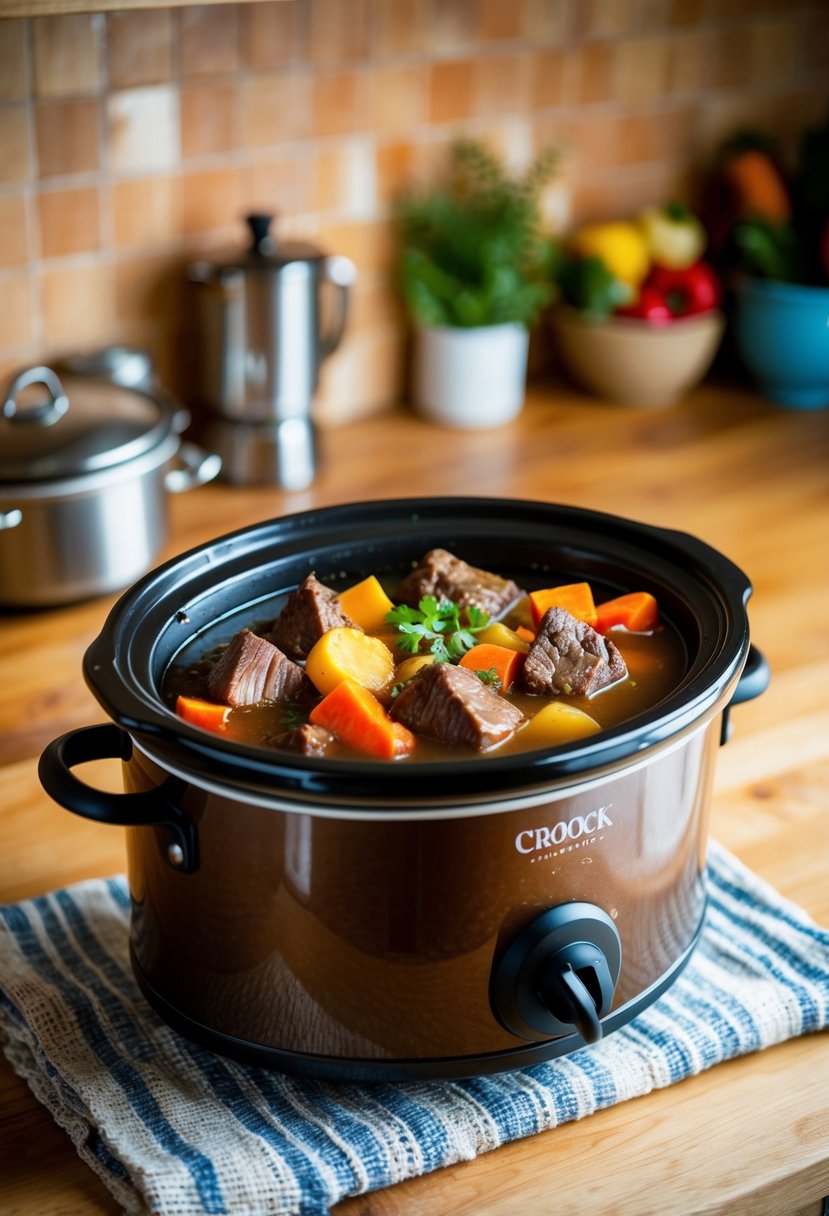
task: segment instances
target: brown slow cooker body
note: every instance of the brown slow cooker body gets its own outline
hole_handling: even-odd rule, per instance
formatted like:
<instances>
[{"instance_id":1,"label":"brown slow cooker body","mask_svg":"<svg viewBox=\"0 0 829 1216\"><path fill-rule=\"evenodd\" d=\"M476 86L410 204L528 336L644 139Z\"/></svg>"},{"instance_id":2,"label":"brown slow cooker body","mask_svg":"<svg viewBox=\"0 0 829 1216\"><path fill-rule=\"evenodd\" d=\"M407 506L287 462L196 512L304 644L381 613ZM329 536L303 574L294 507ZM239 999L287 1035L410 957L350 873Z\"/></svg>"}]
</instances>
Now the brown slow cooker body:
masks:
<instances>
[{"instance_id":1,"label":"brown slow cooker body","mask_svg":"<svg viewBox=\"0 0 829 1216\"><path fill-rule=\"evenodd\" d=\"M669 986L688 960L704 924L707 823L715 756L748 649L745 575L698 541L609 517L541 504L452 499L362 504L290 518L228 537L164 566L128 592L87 654L86 677L116 723L66 735L43 753L40 776L54 798L79 814L126 824L132 904L131 951L136 978L151 1003L174 1027L224 1053L261 1064L328 1077L390 1078L481 1073L523 1066L566 1053L625 1023ZM508 758L413 766L295 761L210 737L176 720L159 698L162 675L183 646L221 617L224 636L262 603L291 589L309 569L340 571L346 582L384 565L383 533L400 567L439 541L476 563L513 574L523 555L506 559L520 520L542 567L602 578L609 591L653 588L689 648L688 673L677 695L638 720L596 735L595 742ZM82 759L117 754L123 756L124 796L91 792L70 771ZM288 563L275 578L273 553ZM490 561L479 560L487 533Z\"/></svg>"},{"instance_id":2,"label":"brown slow cooker body","mask_svg":"<svg viewBox=\"0 0 829 1216\"><path fill-rule=\"evenodd\" d=\"M166 862L163 841L145 828L128 828L129 879L133 900L133 962L149 999L189 1031L211 1027L242 1055L291 1066L291 1055L319 1065L360 1060L400 1064L441 1060L439 1067L475 1071L533 1061L544 1034L529 1039L504 1027L490 1001L491 975L509 942L545 909L577 900L607 910L621 937L622 962L612 1010L643 1004L681 968L700 930L705 903L704 864L709 789L720 726L713 722L680 745L584 790L543 799L529 808L447 818L360 820L270 810L192 787L186 808L198 826L199 869L182 876ZM124 767L127 790L151 790L169 776L136 748ZM563 1052L583 1043L571 1030L557 1045Z\"/></svg>"}]
</instances>

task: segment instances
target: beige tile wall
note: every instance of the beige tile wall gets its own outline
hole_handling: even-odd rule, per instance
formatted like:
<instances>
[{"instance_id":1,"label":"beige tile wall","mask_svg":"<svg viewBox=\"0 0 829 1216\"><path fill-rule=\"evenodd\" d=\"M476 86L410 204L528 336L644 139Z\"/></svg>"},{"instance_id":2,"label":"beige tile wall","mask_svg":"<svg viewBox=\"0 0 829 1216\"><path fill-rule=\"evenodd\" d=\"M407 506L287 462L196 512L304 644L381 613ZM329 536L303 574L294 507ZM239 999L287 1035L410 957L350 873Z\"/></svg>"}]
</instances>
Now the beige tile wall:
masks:
<instances>
[{"instance_id":1,"label":"beige tile wall","mask_svg":"<svg viewBox=\"0 0 829 1216\"><path fill-rule=\"evenodd\" d=\"M149 346L166 380L185 397L189 364L182 329L188 306L183 269L193 255L244 242L241 218L247 210L276 211L281 233L306 237L356 260L360 276L348 339L325 371L318 412L328 422L378 410L404 394L404 331L389 275L395 246L390 204L402 184L429 177L449 141L461 131L487 136L518 165L550 139L566 154L546 201L549 223L559 229L584 218L627 214L643 203L686 193L720 137L740 123L762 125L785 140L822 115L829 100L829 6L822 0L268 0L258 3L0 21L0 373L59 353L119 341Z\"/></svg>"}]
</instances>

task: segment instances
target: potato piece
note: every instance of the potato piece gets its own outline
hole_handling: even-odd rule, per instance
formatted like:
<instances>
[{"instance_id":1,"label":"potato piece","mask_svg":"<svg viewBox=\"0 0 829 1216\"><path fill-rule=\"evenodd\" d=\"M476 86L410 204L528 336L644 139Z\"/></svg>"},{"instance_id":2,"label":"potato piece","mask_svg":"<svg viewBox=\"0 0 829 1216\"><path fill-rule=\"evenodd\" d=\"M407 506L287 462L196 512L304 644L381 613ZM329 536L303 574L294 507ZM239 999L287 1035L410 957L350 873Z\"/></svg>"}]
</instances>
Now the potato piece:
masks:
<instances>
[{"instance_id":1,"label":"potato piece","mask_svg":"<svg viewBox=\"0 0 829 1216\"><path fill-rule=\"evenodd\" d=\"M394 677L395 684L400 683L404 683L413 678L422 667L435 661L435 657L429 653L425 655L416 655L403 661L397 666Z\"/></svg>"},{"instance_id":2,"label":"potato piece","mask_svg":"<svg viewBox=\"0 0 829 1216\"><path fill-rule=\"evenodd\" d=\"M353 627L339 626L326 632L314 645L306 660L306 673L324 697L346 678L374 692L381 692L388 687L394 676L394 660L391 650L379 639L372 637Z\"/></svg>"},{"instance_id":3,"label":"potato piece","mask_svg":"<svg viewBox=\"0 0 829 1216\"><path fill-rule=\"evenodd\" d=\"M481 644L490 644L525 653L529 650L529 643L522 638L512 629L500 622L496 622L489 625L477 634L477 642Z\"/></svg>"},{"instance_id":4,"label":"potato piece","mask_svg":"<svg viewBox=\"0 0 829 1216\"><path fill-rule=\"evenodd\" d=\"M519 736L522 747L531 748L542 748L556 746L583 738L598 732L602 728L592 717L576 707L563 702L551 702L540 709L531 719L528 725L521 731Z\"/></svg>"},{"instance_id":5,"label":"potato piece","mask_svg":"<svg viewBox=\"0 0 829 1216\"><path fill-rule=\"evenodd\" d=\"M394 608L394 604L386 594L376 577L372 575L344 591L338 596L340 606L347 616L368 633L382 632L387 626L385 618L387 613Z\"/></svg>"}]
</instances>

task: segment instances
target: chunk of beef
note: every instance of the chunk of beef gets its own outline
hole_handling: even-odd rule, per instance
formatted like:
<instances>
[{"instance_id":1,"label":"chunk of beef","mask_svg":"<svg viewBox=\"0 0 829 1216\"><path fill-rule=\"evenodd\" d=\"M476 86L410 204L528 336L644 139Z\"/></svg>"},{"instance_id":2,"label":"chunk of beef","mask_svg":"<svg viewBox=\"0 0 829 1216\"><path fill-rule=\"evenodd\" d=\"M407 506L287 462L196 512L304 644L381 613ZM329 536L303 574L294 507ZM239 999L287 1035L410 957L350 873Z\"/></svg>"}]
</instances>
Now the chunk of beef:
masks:
<instances>
[{"instance_id":1,"label":"chunk of beef","mask_svg":"<svg viewBox=\"0 0 829 1216\"><path fill-rule=\"evenodd\" d=\"M279 746L302 755L311 756L320 756L325 755L330 744L334 741L335 737L332 732L321 726L310 723L305 723L300 726L286 731L274 740Z\"/></svg>"},{"instance_id":2,"label":"chunk of beef","mask_svg":"<svg viewBox=\"0 0 829 1216\"><path fill-rule=\"evenodd\" d=\"M512 704L486 687L473 671L447 663L433 663L422 668L402 690L392 704L390 716L414 732L452 744L462 744L481 751L507 739L524 719L522 713Z\"/></svg>"},{"instance_id":3,"label":"chunk of beef","mask_svg":"<svg viewBox=\"0 0 829 1216\"><path fill-rule=\"evenodd\" d=\"M572 692L581 695L590 695L628 675L624 659L613 642L596 632L587 622L577 619L561 607L552 607L543 615L535 640L526 654L521 677L524 688L531 693Z\"/></svg>"},{"instance_id":4,"label":"chunk of beef","mask_svg":"<svg viewBox=\"0 0 829 1216\"><path fill-rule=\"evenodd\" d=\"M443 549L433 549L426 554L418 567L405 577L397 590L397 601L415 607L424 595L435 595L439 600L450 599L463 608L475 605L492 617L499 616L522 595L522 591L513 581L474 567Z\"/></svg>"},{"instance_id":5,"label":"chunk of beef","mask_svg":"<svg viewBox=\"0 0 829 1216\"><path fill-rule=\"evenodd\" d=\"M331 628L342 626L358 627L341 608L335 591L319 581L312 571L289 597L266 637L293 659L304 659L322 635Z\"/></svg>"},{"instance_id":6,"label":"chunk of beef","mask_svg":"<svg viewBox=\"0 0 829 1216\"><path fill-rule=\"evenodd\" d=\"M314 687L305 672L272 643L244 628L234 636L209 673L207 683L209 695L218 701L232 706L251 705L264 700L282 701L304 699L314 694Z\"/></svg>"}]
</instances>

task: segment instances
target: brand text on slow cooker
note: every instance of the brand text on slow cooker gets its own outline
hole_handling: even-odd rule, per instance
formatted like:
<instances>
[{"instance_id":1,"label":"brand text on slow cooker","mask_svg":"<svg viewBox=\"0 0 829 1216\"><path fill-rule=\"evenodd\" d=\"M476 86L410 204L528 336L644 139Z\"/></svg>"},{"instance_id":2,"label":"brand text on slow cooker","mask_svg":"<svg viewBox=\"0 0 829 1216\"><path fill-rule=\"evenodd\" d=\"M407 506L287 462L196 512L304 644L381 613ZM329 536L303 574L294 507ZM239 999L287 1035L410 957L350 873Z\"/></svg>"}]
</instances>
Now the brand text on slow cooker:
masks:
<instances>
[{"instance_id":1,"label":"brand text on slow cooker","mask_svg":"<svg viewBox=\"0 0 829 1216\"><path fill-rule=\"evenodd\" d=\"M519 853L526 854L564 843L567 839L575 841L584 836L590 836L604 828L612 827L613 823L608 814L611 803L583 816L576 816L567 821L560 821L554 825L524 830L515 837L515 847Z\"/></svg>"}]
</instances>

